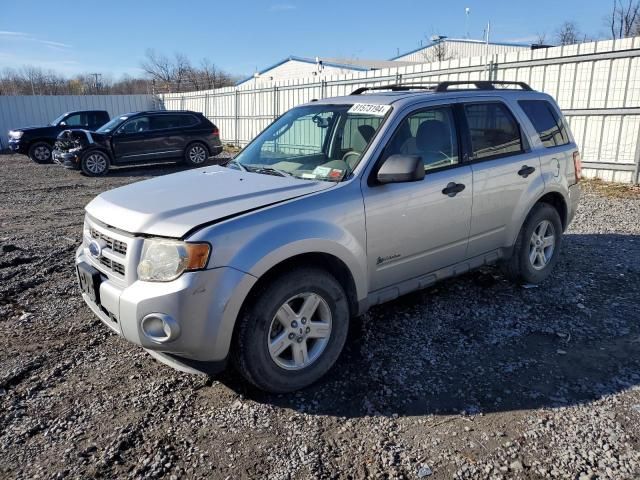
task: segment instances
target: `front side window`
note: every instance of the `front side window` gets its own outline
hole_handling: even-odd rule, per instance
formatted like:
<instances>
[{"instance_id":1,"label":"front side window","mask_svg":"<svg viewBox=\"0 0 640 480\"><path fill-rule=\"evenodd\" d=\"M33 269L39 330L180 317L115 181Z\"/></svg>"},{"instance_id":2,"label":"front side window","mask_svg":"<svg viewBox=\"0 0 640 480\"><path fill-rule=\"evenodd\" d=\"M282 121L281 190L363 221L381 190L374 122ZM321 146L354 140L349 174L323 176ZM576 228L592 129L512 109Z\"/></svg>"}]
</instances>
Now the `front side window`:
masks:
<instances>
[{"instance_id":1,"label":"front side window","mask_svg":"<svg viewBox=\"0 0 640 480\"><path fill-rule=\"evenodd\" d=\"M563 122L557 113L547 101L541 100L527 100L518 102L520 106L527 116L535 128L544 147L549 148L568 144L569 142Z\"/></svg>"},{"instance_id":2,"label":"front side window","mask_svg":"<svg viewBox=\"0 0 640 480\"><path fill-rule=\"evenodd\" d=\"M137 117L130 120L123 125L119 130L121 132L127 134L138 133L145 132L150 130L150 123L149 118L145 116Z\"/></svg>"},{"instance_id":3,"label":"front side window","mask_svg":"<svg viewBox=\"0 0 640 480\"><path fill-rule=\"evenodd\" d=\"M454 116L450 106L426 109L410 114L401 123L385 149L383 156L385 159L394 154L413 155L420 156L426 171L449 166L459 163L458 144Z\"/></svg>"},{"instance_id":4,"label":"front side window","mask_svg":"<svg viewBox=\"0 0 640 480\"><path fill-rule=\"evenodd\" d=\"M119 127L122 123L129 118L126 116L119 116L121 117L116 117L112 119L100 127L96 131L100 133L106 133L110 132Z\"/></svg>"},{"instance_id":5,"label":"front side window","mask_svg":"<svg viewBox=\"0 0 640 480\"><path fill-rule=\"evenodd\" d=\"M473 159L477 160L494 158L521 153L523 149L519 126L511 113L504 104L496 102L491 103L468 104L464 106L471 138Z\"/></svg>"},{"instance_id":6,"label":"front side window","mask_svg":"<svg viewBox=\"0 0 640 480\"><path fill-rule=\"evenodd\" d=\"M352 104L340 105L319 104L294 108L286 113L267 128L229 164L229 167L259 173L329 181L339 181L346 177L360 162L364 153L392 107L385 105Z\"/></svg>"}]
</instances>

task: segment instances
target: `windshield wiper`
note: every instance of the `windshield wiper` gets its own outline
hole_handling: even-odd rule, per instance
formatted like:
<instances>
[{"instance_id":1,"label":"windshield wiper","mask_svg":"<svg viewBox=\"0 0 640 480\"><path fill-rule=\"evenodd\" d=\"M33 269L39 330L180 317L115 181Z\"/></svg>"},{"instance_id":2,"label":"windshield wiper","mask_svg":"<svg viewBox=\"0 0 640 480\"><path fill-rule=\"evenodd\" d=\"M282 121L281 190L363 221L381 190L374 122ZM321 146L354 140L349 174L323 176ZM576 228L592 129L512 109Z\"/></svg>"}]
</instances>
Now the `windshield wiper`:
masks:
<instances>
[{"instance_id":1,"label":"windshield wiper","mask_svg":"<svg viewBox=\"0 0 640 480\"><path fill-rule=\"evenodd\" d=\"M237 161L233 159L232 159L227 162L223 165L226 167L229 165L233 165L237 166L239 170L247 172L249 170L243 165Z\"/></svg>"},{"instance_id":2,"label":"windshield wiper","mask_svg":"<svg viewBox=\"0 0 640 480\"><path fill-rule=\"evenodd\" d=\"M268 174L272 175L276 174L276 175L284 177L289 176L293 176L293 174L289 172L271 167L260 165L254 165L250 166L244 166L246 170L251 171L249 172Z\"/></svg>"}]
</instances>

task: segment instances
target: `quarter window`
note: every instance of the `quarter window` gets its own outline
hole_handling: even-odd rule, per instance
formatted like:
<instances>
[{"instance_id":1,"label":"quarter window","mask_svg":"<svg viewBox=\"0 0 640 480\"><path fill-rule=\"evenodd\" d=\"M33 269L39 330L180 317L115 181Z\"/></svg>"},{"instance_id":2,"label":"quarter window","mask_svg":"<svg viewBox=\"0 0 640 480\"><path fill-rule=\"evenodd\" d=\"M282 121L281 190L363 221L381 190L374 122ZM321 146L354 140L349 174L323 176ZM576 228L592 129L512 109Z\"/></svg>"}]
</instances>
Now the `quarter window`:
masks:
<instances>
[{"instance_id":1,"label":"quarter window","mask_svg":"<svg viewBox=\"0 0 640 480\"><path fill-rule=\"evenodd\" d=\"M511 113L503 103L490 103L468 104L464 106L471 138L473 160L488 159L520 153L523 149L519 126Z\"/></svg>"},{"instance_id":2,"label":"quarter window","mask_svg":"<svg viewBox=\"0 0 640 480\"><path fill-rule=\"evenodd\" d=\"M453 112L450 107L440 107L419 111L411 114L403 120L394 134L385 150L384 158L397 154L420 156L424 165L425 171L457 164L459 161L457 137Z\"/></svg>"},{"instance_id":3,"label":"quarter window","mask_svg":"<svg viewBox=\"0 0 640 480\"><path fill-rule=\"evenodd\" d=\"M536 130L544 147L549 148L568 144L569 142L564 123L555 110L548 101L540 100L524 100L518 102Z\"/></svg>"}]
</instances>

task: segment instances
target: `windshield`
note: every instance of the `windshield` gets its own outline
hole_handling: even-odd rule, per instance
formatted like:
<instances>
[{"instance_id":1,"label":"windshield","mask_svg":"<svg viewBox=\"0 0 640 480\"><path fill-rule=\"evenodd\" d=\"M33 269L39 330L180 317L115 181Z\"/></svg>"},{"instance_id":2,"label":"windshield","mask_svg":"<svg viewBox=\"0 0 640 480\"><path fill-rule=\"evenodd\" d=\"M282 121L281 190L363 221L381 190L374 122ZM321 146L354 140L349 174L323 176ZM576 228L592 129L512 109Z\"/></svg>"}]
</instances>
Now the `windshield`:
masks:
<instances>
[{"instance_id":1,"label":"windshield","mask_svg":"<svg viewBox=\"0 0 640 480\"><path fill-rule=\"evenodd\" d=\"M119 117L115 117L105 124L96 130L96 132L102 133L106 133L110 132L116 128L129 117L124 116L121 116Z\"/></svg>"},{"instance_id":2,"label":"windshield","mask_svg":"<svg viewBox=\"0 0 640 480\"><path fill-rule=\"evenodd\" d=\"M361 159L363 153L379 129L391 107L386 105L349 104L343 105L331 105L319 104L295 108L287 112L264 131L232 161L227 165L232 168L258 173L286 176L294 176L298 178L331 181L340 181L353 171Z\"/></svg>"},{"instance_id":3,"label":"windshield","mask_svg":"<svg viewBox=\"0 0 640 480\"><path fill-rule=\"evenodd\" d=\"M66 112L58 117L49 124L52 126L56 126L64 119L67 114Z\"/></svg>"}]
</instances>

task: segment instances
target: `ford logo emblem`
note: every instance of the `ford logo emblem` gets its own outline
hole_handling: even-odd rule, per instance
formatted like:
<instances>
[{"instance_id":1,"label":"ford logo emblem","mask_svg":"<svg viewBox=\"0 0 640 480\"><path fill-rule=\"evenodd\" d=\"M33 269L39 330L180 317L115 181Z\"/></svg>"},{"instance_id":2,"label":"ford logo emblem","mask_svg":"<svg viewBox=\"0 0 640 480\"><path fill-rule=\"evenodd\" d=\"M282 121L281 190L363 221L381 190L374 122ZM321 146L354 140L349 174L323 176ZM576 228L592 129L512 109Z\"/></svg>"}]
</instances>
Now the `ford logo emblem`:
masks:
<instances>
[{"instance_id":1,"label":"ford logo emblem","mask_svg":"<svg viewBox=\"0 0 640 480\"><path fill-rule=\"evenodd\" d=\"M88 247L89 253L94 257L100 257L102 252L102 246L98 241L94 240L92 241L91 241Z\"/></svg>"}]
</instances>

